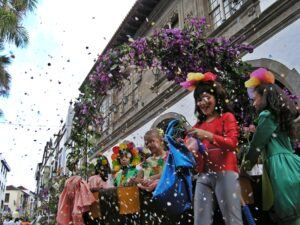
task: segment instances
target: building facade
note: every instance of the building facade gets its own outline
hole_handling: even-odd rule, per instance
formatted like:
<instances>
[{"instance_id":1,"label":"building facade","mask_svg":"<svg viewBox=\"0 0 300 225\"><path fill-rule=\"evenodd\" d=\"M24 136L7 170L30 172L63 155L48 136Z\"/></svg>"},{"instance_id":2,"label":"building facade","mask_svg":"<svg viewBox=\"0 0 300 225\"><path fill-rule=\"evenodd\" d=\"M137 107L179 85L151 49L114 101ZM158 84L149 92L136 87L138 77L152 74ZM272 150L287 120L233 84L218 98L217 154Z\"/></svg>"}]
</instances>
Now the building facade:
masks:
<instances>
[{"instance_id":1,"label":"building facade","mask_svg":"<svg viewBox=\"0 0 300 225\"><path fill-rule=\"evenodd\" d=\"M300 96L300 57L297 53L300 48L298 38L300 34L300 2L296 0L139 0L132 8L108 44L106 50L128 41L128 35L134 38L150 35L155 29L163 27L182 27L186 16L206 17L210 26L209 37L243 37L243 41L254 46L254 52L243 56L243 59L255 67L265 67L274 73L279 85L285 87L293 94ZM143 145L143 134L149 129L160 125L163 121L182 116L186 118L189 123L194 124L196 120L193 114L194 110L194 101L192 95L175 84L166 80L165 75L155 74L151 71L147 71L142 74L133 74L121 90L113 90L102 100L100 110L104 115L105 120L101 139L98 144L106 151L123 139L134 141L138 145ZM97 152L90 155L91 159L95 157ZM91 74L97 65L96 63L89 74Z\"/></svg>"},{"instance_id":2,"label":"building facade","mask_svg":"<svg viewBox=\"0 0 300 225\"><path fill-rule=\"evenodd\" d=\"M42 162L37 164L35 175L36 185L36 194L34 207L36 211L40 206L41 208L42 200L46 197L48 192L47 192L50 179L51 171L51 166L54 164L53 161L54 150L52 140L51 138L50 141L47 142L43 153Z\"/></svg>"},{"instance_id":3,"label":"building facade","mask_svg":"<svg viewBox=\"0 0 300 225\"><path fill-rule=\"evenodd\" d=\"M6 188L7 176L8 172L10 172L10 168L8 164L2 156L0 153L1 166L0 175L0 201L1 203L0 208L0 212L3 212L4 206L5 192Z\"/></svg>"},{"instance_id":4,"label":"building facade","mask_svg":"<svg viewBox=\"0 0 300 225\"><path fill-rule=\"evenodd\" d=\"M51 201L51 191L53 191L53 186L59 179L69 175L69 171L66 166L67 158L68 153L71 151L69 143L70 139L72 124L73 116L74 114L72 105L70 104L67 117L66 122L54 137L49 140L44 147L44 151L43 156L41 162L37 164L35 176L36 184L36 194L33 208L37 212L35 213L40 215L44 213L49 216L47 211L44 209L47 209L46 205Z\"/></svg>"},{"instance_id":5,"label":"building facade","mask_svg":"<svg viewBox=\"0 0 300 225\"><path fill-rule=\"evenodd\" d=\"M33 202L34 196L33 192L30 191L22 186L16 187L12 185L10 185L6 187L5 197L4 206L4 214L8 213L12 215L16 218L17 217L28 216L32 216L33 212Z\"/></svg>"}]
</instances>

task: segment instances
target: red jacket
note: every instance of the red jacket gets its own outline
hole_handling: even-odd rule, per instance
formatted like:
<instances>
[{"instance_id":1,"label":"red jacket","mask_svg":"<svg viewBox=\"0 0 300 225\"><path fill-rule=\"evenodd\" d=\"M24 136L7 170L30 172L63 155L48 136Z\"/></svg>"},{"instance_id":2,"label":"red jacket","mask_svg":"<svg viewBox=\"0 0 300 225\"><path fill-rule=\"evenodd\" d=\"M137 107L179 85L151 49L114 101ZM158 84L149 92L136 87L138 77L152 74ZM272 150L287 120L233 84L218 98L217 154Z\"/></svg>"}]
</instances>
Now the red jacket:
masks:
<instances>
[{"instance_id":1,"label":"red jacket","mask_svg":"<svg viewBox=\"0 0 300 225\"><path fill-rule=\"evenodd\" d=\"M206 150L209 155L204 155L196 154L197 168L197 172L202 172L206 169L217 172L227 170L231 171L238 172L236 153L238 143L238 139L239 131L237 121L232 113L227 112L209 122L198 123L193 127L208 131L213 133L213 143L206 139L202 140L202 143L206 146Z\"/></svg>"}]
</instances>

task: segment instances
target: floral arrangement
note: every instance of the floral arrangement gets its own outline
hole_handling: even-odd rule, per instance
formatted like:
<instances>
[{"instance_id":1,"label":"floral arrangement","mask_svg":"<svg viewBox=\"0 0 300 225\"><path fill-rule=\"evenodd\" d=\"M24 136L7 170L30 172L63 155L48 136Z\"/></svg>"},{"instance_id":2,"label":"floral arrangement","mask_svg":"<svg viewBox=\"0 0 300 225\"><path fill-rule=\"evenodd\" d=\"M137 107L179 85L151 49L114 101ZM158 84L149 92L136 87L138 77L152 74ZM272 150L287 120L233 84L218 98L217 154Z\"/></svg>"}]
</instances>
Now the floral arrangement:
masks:
<instances>
[{"instance_id":1,"label":"floral arrangement","mask_svg":"<svg viewBox=\"0 0 300 225\"><path fill-rule=\"evenodd\" d=\"M139 153L139 151L134 145L132 142L127 142L129 143L122 143L117 146L114 146L112 150L113 150L113 154L111 156L113 169L116 173L117 172L121 169L120 159L121 155L127 154L128 158L130 158L130 166L135 166L139 164L141 160Z\"/></svg>"}]
</instances>

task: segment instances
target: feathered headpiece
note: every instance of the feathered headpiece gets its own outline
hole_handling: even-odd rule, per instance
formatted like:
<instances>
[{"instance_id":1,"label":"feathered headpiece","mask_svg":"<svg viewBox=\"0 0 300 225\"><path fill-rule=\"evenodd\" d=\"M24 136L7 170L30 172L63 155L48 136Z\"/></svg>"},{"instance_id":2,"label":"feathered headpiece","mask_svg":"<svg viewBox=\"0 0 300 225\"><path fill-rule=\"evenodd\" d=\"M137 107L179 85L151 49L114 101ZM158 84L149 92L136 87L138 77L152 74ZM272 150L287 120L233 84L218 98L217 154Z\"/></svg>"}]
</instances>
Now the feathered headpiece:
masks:
<instances>
[{"instance_id":1,"label":"feathered headpiece","mask_svg":"<svg viewBox=\"0 0 300 225\"><path fill-rule=\"evenodd\" d=\"M250 74L250 78L249 80L245 82L245 87L249 88L253 88L259 85L264 84L274 84L275 82L275 78L272 72L269 71L264 68L260 68L258 69L257 69Z\"/></svg>"},{"instance_id":2,"label":"feathered headpiece","mask_svg":"<svg viewBox=\"0 0 300 225\"><path fill-rule=\"evenodd\" d=\"M140 158L139 151L134 145L132 142L127 142L129 143L122 143L117 146L114 146L112 150L113 150L113 153L111 157L112 161L113 169L116 173L117 172L121 169L120 161L119 161L122 155L127 154L130 159L131 157L130 166L135 166L139 164L141 160Z\"/></svg>"},{"instance_id":3,"label":"feathered headpiece","mask_svg":"<svg viewBox=\"0 0 300 225\"><path fill-rule=\"evenodd\" d=\"M253 92L254 88L262 84L274 84L275 82L275 78L272 72L271 72L264 68L260 68L255 70L250 74L250 79L245 82L245 87L248 88L248 94L250 98L253 98Z\"/></svg>"},{"instance_id":4,"label":"feathered headpiece","mask_svg":"<svg viewBox=\"0 0 300 225\"><path fill-rule=\"evenodd\" d=\"M207 72L203 74L201 73L188 73L187 78L185 82L181 82L180 85L184 88L190 91L194 91L198 82L215 81L217 76L213 73L209 72Z\"/></svg>"}]
</instances>

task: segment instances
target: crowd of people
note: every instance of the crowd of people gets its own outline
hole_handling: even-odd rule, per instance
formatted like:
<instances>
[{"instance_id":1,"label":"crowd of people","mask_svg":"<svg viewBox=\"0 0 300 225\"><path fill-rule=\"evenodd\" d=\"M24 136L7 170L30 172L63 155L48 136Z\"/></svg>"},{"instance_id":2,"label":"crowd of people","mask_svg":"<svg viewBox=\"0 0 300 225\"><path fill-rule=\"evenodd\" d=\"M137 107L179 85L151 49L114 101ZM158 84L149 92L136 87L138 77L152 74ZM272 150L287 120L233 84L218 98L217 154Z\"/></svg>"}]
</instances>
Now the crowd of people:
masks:
<instances>
[{"instance_id":1,"label":"crowd of people","mask_svg":"<svg viewBox=\"0 0 300 225\"><path fill-rule=\"evenodd\" d=\"M245 84L258 116L257 126L252 125L246 130L252 132L252 139L248 148L244 153L240 164L237 159L240 132L239 125L232 109L225 90L217 80L217 76L211 72L203 73L190 73L186 81L180 84L185 88L194 92L196 124L186 132L186 137L182 140L193 155L196 163L193 171L193 212L189 211L192 216L195 225L208 225L221 223L228 225L241 225L245 223L242 213L242 207L246 200L243 196L244 187L241 183L241 177L247 178L251 184L249 195L253 202L249 202L256 224L300 225L300 158L292 147L290 138L294 135L293 128L293 122L299 115L299 111L296 106L276 84L274 75L263 67L251 72L250 78ZM147 224L175 224L165 212L152 207L153 201L153 193L160 182L165 182L162 175L168 158L172 156L164 139L163 131L156 129L150 129L144 136L144 148L136 147L133 142L125 141L112 149L112 168L104 155L100 155L97 161L95 172L86 182L79 176L70 177L66 182L65 188L60 198L57 216L57 225L76 224L105 224L105 217L99 207L99 190L126 187L134 187L141 193L144 204L140 208L140 217L149 217ZM130 214L125 214L120 224L139 224L135 220L129 221ZM192 139L204 146L202 150L190 144ZM253 175L253 170L259 171ZM186 218L181 214L181 219Z\"/></svg>"},{"instance_id":2,"label":"crowd of people","mask_svg":"<svg viewBox=\"0 0 300 225\"><path fill-rule=\"evenodd\" d=\"M5 216L5 217L3 221L1 219L0 224L3 225L31 225L31 224L28 218L27 217L21 218L17 218L19 217L14 218L10 215L9 215Z\"/></svg>"}]
</instances>

